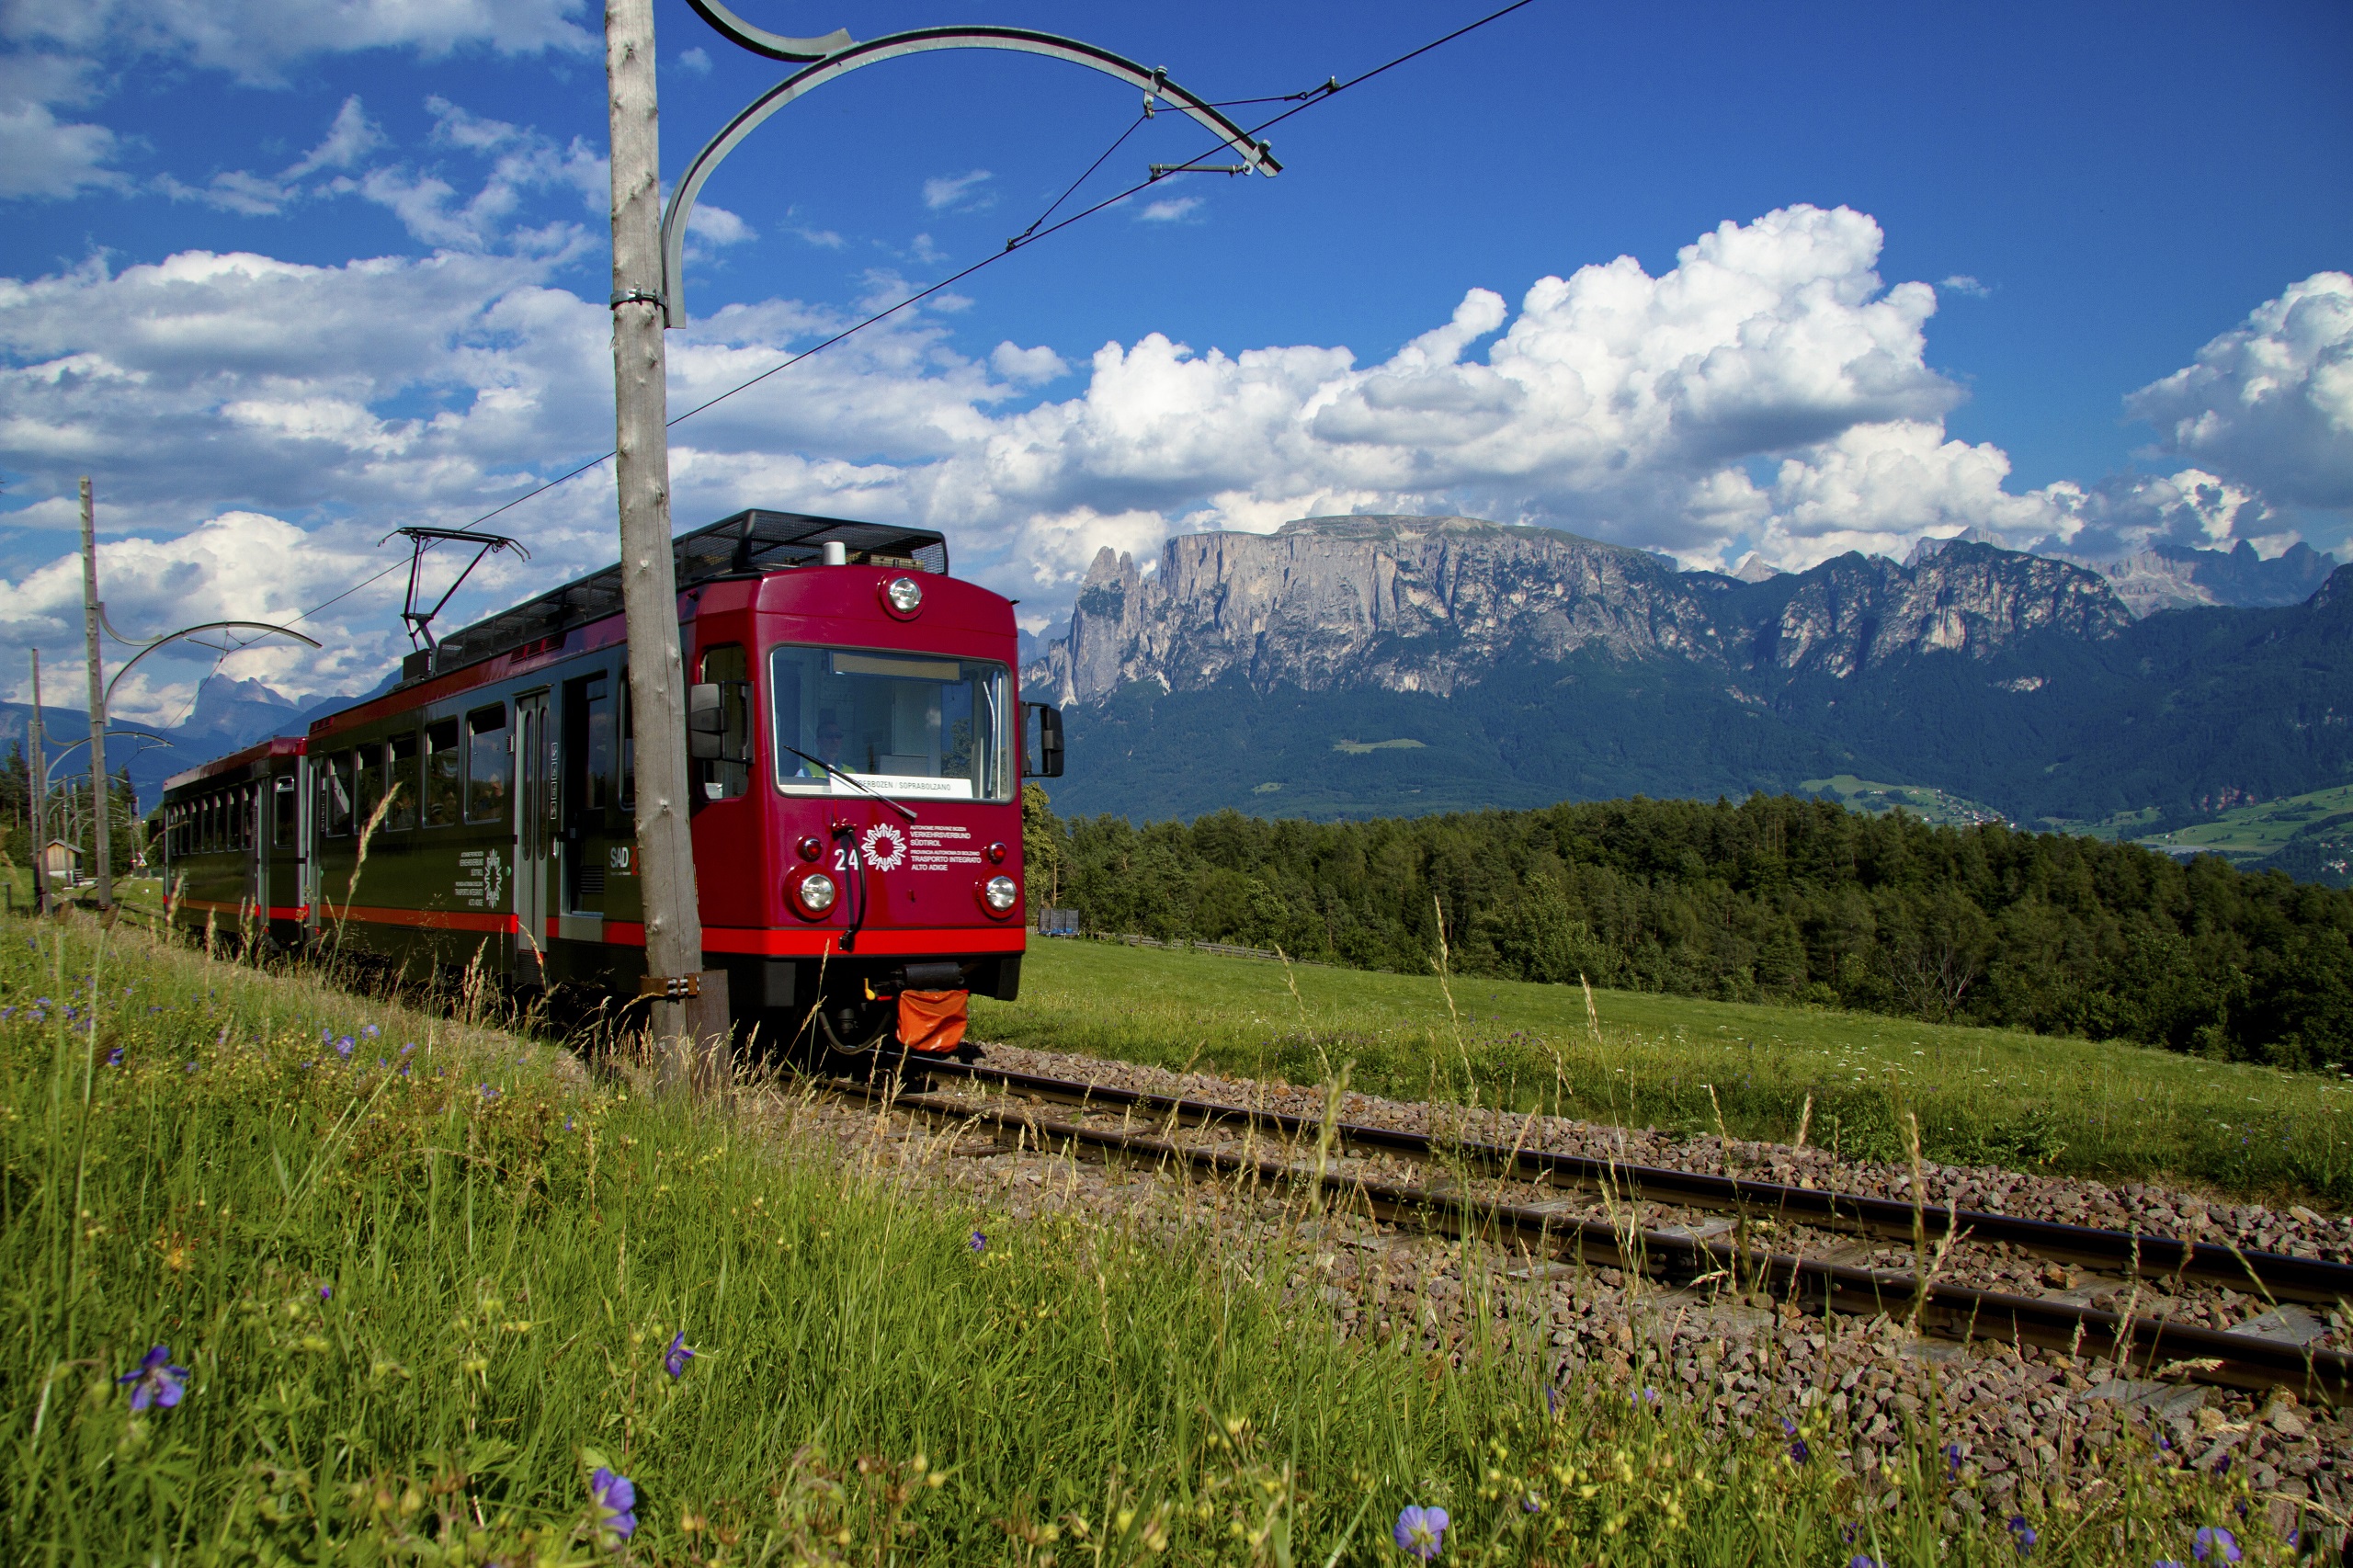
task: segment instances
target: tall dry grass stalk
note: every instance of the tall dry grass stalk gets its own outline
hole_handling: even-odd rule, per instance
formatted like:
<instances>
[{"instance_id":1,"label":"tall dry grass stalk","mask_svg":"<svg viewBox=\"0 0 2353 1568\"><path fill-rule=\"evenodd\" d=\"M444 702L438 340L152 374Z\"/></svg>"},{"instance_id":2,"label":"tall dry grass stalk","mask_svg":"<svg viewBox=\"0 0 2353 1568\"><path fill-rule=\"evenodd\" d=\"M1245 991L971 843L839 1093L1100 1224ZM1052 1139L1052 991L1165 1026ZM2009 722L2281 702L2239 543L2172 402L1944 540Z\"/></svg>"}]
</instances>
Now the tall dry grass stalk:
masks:
<instances>
[{"instance_id":1,"label":"tall dry grass stalk","mask_svg":"<svg viewBox=\"0 0 2353 1568\"><path fill-rule=\"evenodd\" d=\"M402 780L393 780L367 820L359 837L355 865L348 879L343 908L336 920L335 943L330 960L340 956L346 925L356 900L356 892L369 854L373 839L392 807L402 786Z\"/></svg>"}]
</instances>

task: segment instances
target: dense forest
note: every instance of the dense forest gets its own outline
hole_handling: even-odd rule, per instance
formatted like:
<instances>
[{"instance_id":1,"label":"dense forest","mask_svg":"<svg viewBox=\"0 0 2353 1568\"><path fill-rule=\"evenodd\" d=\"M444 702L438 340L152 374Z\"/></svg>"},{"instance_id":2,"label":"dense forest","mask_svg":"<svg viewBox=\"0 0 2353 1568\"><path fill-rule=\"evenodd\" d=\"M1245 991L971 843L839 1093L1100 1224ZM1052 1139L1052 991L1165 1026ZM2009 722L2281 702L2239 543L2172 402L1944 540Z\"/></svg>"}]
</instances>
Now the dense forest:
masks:
<instances>
[{"instance_id":1,"label":"dense forest","mask_svg":"<svg viewBox=\"0 0 2353 1568\"><path fill-rule=\"evenodd\" d=\"M1541 809L1334 824L1261 820L1229 812L1139 828L1117 815L1060 821L1034 785L1028 798L1031 897L1078 909L1087 930L1281 948L1289 955L1370 969L1427 973L1443 928L1452 964L1462 972L1739 1000L1786 1001L2165 1045L2219 1057L2311 1067L2353 1057L2353 893L2236 869L2212 857L2183 863L2138 847L2005 826L1939 827L1903 814L1871 817L1824 801L1757 795L1741 803L1634 799Z\"/></svg>"}]
</instances>

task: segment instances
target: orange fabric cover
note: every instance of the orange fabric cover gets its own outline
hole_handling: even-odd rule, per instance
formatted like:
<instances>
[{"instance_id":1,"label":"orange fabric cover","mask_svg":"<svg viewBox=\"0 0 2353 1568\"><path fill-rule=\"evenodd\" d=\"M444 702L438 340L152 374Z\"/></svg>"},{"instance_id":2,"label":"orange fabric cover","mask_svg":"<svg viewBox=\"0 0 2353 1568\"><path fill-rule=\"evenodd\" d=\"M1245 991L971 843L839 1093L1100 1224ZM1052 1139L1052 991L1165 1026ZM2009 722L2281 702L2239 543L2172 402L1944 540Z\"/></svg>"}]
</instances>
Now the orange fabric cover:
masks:
<instances>
[{"instance_id":1,"label":"orange fabric cover","mask_svg":"<svg viewBox=\"0 0 2353 1568\"><path fill-rule=\"evenodd\" d=\"M938 1053L951 1051L961 1043L967 1028L968 990L924 991L904 990L898 995L898 1036L904 1046L910 1050Z\"/></svg>"}]
</instances>

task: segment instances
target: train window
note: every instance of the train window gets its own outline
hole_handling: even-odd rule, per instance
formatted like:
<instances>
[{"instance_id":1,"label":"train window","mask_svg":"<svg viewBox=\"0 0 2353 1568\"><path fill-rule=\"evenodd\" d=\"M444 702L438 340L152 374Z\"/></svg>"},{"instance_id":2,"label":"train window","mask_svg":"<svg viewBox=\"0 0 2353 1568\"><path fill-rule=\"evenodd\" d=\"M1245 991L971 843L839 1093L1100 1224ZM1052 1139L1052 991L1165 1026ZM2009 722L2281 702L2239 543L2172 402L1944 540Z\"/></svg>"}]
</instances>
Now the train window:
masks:
<instances>
[{"instance_id":1,"label":"train window","mask_svg":"<svg viewBox=\"0 0 2353 1568\"><path fill-rule=\"evenodd\" d=\"M414 732L392 736L387 745L386 790L393 801L383 824L386 829L397 831L411 829L416 825L419 788L418 766L418 735Z\"/></svg>"},{"instance_id":2,"label":"train window","mask_svg":"<svg viewBox=\"0 0 2353 1568\"><path fill-rule=\"evenodd\" d=\"M619 751L620 755L619 807L625 813L633 813L635 801L632 699L627 681L622 680L619 696Z\"/></svg>"},{"instance_id":3,"label":"train window","mask_svg":"<svg viewBox=\"0 0 2353 1568\"><path fill-rule=\"evenodd\" d=\"M778 787L790 792L858 793L858 784L884 794L918 798L1002 801L1012 799L1010 680L1005 665L988 661L840 648L779 646L770 654L768 699L774 729Z\"/></svg>"},{"instance_id":4,"label":"train window","mask_svg":"<svg viewBox=\"0 0 2353 1568\"><path fill-rule=\"evenodd\" d=\"M297 827L298 805L295 779L289 775L274 779L272 790L273 843L278 848L291 848L295 843Z\"/></svg>"},{"instance_id":5,"label":"train window","mask_svg":"<svg viewBox=\"0 0 2353 1568\"><path fill-rule=\"evenodd\" d=\"M233 791L232 797L234 818L234 848L248 852L253 846L252 822L253 816L252 807L253 792L250 786L243 786Z\"/></svg>"},{"instance_id":6,"label":"train window","mask_svg":"<svg viewBox=\"0 0 2353 1568\"><path fill-rule=\"evenodd\" d=\"M468 747L466 820L470 823L492 823L506 821L506 798L511 772L506 710L503 703L472 710L467 716Z\"/></svg>"},{"instance_id":7,"label":"train window","mask_svg":"<svg viewBox=\"0 0 2353 1568\"><path fill-rule=\"evenodd\" d=\"M426 725L423 798L425 826L449 826L459 821L462 788L459 720L451 718Z\"/></svg>"},{"instance_id":8,"label":"train window","mask_svg":"<svg viewBox=\"0 0 2353 1568\"><path fill-rule=\"evenodd\" d=\"M586 811L601 812L615 803L614 775L616 757L616 733L614 706L605 676L592 677L584 687L583 770L581 781L581 804Z\"/></svg>"},{"instance_id":9,"label":"train window","mask_svg":"<svg viewBox=\"0 0 2353 1568\"><path fill-rule=\"evenodd\" d=\"M340 752L328 756L322 777L326 835L333 837L349 836L353 831L354 803L353 757L350 752Z\"/></svg>"},{"instance_id":10,"label":"train window","mask_svg":"<svg viewBox=\"0 0 2353 1568\"><path fill-rule=\"evenodd\" d=\"M381 744L370 743L354 748L354 819L357 829L364 834L374 823L375 812L384 792L383 752Z\"/></svg>"},{"instance_id":11,"label":"train window","mask_svg":"<svg viewBox=\"0 0 2353 1568\"><path fill-rule=\"evenodd\" d=\"M700 763L701 790L706 799L732 799L745 793L749 781L751 688L747 655L742 644L727 644L706 649L699 659L698 681L719 686L724 727L721 739L721 758Z\"/></svg>"},{"instance_id":12,"label":"train window","mask_svg":"<svg viewBox=\"0 0 2353 1568\"><path fill-rule=\"evenodd\" d=\"M217 794L207 794L205 804L205 828L203 848L209 852L217 852L221 847L221 802Z\"/></svg>"}]
</instances>

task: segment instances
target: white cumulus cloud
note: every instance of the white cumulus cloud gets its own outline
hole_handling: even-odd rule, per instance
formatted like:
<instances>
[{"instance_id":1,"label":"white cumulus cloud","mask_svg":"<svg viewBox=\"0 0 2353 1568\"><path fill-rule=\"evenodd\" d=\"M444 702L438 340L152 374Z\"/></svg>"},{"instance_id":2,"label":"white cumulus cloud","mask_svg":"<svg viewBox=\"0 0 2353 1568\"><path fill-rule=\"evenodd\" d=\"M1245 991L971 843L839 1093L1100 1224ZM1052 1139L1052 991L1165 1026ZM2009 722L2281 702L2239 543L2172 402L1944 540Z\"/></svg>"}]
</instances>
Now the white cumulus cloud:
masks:
<instances>
[{"instance_id":1,"label":"white cumulus cloud","mask_svg":"<svg viewBox=\"0 0 2353 1568\"><path fill-rule=\"evenodd\" d=\"M2158 427L2163 451L2256 487L2276 502L2321 507L2353 506L2353 274L2327 270L2297 282L2254 310L2243 324L2205 344L2192 364L2133 393L2126 402L2129 412Z\"/></svg>"},{"instance_id":2,"label":"white cumulus cloud","mask_svg":"<svg viewBox=\"0 0 2353 1568\"><path fill-rule=\"evenodd\" d=\"M69 198L89 188L118 188L124 180L110 165L120 141L107 126L59 118L58 109L86 105L96 95L89 83L96 68L91 61L64 53L30 51L0 56L0 199ZM0 11L0 40L16 40L22 33L7 12Z\"/></svg>"}]
</instances>

